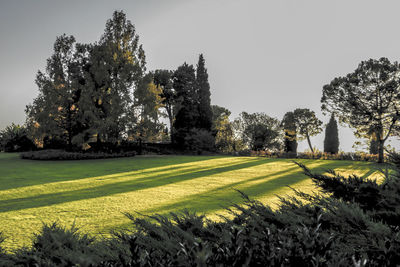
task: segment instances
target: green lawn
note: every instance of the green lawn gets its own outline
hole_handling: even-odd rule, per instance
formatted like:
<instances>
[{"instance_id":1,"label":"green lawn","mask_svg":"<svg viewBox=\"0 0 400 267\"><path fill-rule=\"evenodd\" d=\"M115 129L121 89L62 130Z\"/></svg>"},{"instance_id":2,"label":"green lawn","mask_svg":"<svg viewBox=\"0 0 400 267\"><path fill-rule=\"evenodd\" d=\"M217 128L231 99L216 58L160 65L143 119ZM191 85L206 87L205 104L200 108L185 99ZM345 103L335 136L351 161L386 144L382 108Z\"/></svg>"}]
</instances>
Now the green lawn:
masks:
<instances>
[{"instance_id":1,"label":"green lawn","mask_svg":"<svg viewBox=\"0 0 400 267\"><path fill-rule=\"evenodd\" d=\"M0 153L0 230L6 237L5 246L10 249L29 244L33 233L37 232L43 223L57 222L70 227L74 222L82 231L98 235L107 235L111 229L122 229L129 226L129 220L122 214L128 212L133 213L138 212L142 214L166 213L186 209L206 214L212 218L217 218L215 214L222 212L222 207L241 201L240 195L233 189L239 189L252 197L271 204L276 203L277 199L276 194L283 195L291 192L287 185L306 191L316 190L311 182L291 160L247 157L201 156L159 156L77 161L40 161L20 160L17 154ZM314 170L335 169L342 173L355 173L362 176L379 177L376 165L364 162L309 160L300 160Z\"/></svg>"}]
</instances>

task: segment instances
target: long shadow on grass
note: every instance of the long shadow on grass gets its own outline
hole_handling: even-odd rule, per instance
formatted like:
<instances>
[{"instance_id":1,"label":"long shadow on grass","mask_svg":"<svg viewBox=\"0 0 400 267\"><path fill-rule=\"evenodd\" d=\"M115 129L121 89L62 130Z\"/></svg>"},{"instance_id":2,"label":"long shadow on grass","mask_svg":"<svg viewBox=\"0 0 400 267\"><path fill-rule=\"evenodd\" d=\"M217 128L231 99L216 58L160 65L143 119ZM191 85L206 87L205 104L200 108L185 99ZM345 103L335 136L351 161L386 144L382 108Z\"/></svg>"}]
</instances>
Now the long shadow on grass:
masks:
<instances>
[{"instance_id":1,"label":"long shadow on grass","mask_svg":"<svg viewBox=\"0 0 400 267\"><path fill-rule=\"evenodd\" d=\"M277 160L255 159L248 162L242 163L192 172L178 175L171 176L170 174L158 175L132 180L103 185L89 188L46 194L30 197L13 199L0 201L0 212L12 211L30 208L34 208L69 202L74 201L94 198L108 196L121 193L132 192L139 190L147 189L174 183L179 182L186 181L206 176L257 166L263 164L272 162Z\"/></svg>"},{"instance_id":2,"label":"long shadow on grass","mask_svg":"<svg viewBox=\"0 0 400 267\"><path fill-rule=\"evenodd\" d=\"M263 176L259 176L218 187L208 191L192 195L182 198L175 202L142 211L141 214L146 214L150 215L155 213L163 215L167 215L171 212L179 212L186 209L201 214L209 214L217 211L229 206L233 203L242 203L243 201L239 193L233 189L238 189L245 193L252 198L255 198L266 195L272 195L280 189L287 186L291 186L311 178L302 173L302 171L296 164L294 167L290 167L283 171L275 172ZM313 171L320 173L326 170L338 167L338 162L330 162L312 168ZM122 229L130 226L129 222L114 227L117 229ZM377 171L373 169L362 176L366 178L370 175ZM251 185L245 185L253 182L259 182ZM357 169L357 163L354 167Z\"/></svg>"},{"instance_id":3,"label":"long shadow on grass","mask_svg":"<svg viewBox=\"0 0 400 267\"><path fill-rule=\"evenodd\" d=\"M169 165L179 165L187 163L209 160L224 157L206 156L172 156L149 158L134 157L132 158L106 159L74 161L44 161L24 160L20 159L16 153L11 155L1 155L0 160L0 191L28 186L38 185L57 182L77 180L86 178L116 174L127 172L146 170L151 168L168 167ZM183 166L175 167L171 166L170 169L177 169Z\"/></svg>"}]
</instances>

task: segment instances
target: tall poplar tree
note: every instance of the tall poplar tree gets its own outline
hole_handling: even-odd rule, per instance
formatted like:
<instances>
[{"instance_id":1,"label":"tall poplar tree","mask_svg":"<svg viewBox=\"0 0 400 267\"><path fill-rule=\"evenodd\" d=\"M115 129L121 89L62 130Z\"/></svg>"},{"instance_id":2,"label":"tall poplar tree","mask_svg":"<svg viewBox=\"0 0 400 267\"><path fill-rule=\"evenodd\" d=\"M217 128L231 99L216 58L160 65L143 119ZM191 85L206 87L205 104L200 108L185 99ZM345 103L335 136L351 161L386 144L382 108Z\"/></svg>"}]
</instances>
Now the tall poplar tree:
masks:
<instances>
[{"instance_id":1,"label":"tall poplar tree","mask_svg":"<svg viewBox=\"0 0 400 267\"><path fill-rule=\"evenodd\" d=\"M91 60L91 66L90 70L93 81L90 84L92 85L91 92L97 113L96 116L98 121L95 124L99 142L100 141L106 141L114 143L120 139L122 134L126 132L126 126L133 118L129 116L133 107L133 92L140 82L145 72L145 56L141 45L139 45L139 38L132 23L126 19L126 15L121 11L115 11L112 18L107 21L104 33L101 38L99 43L94 45L90 54Z\"/></svg>"},{"instance_id":2,"label":"tall poplar tree","mask_svg":"<svg viewBox=\"0 0 400 267\"><path fill-rule=\"evenodd\" d=\"M330 153L333 154L337 154L339 150L339 145L338 128L336 118L335 120L334 114L331 114L330 120L326 126L324 144L324 152Z\"/></svg>"}]
</instances>

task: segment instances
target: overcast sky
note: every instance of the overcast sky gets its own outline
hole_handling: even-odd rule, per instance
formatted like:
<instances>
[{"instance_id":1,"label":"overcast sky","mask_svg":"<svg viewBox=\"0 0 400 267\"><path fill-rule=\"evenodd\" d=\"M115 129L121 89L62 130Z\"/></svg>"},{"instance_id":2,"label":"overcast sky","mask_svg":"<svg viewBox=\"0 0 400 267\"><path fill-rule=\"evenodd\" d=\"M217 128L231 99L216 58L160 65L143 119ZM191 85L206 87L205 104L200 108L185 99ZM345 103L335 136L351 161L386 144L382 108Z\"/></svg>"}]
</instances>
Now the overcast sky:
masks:
<instances>
[{"instance_id":1,"label":"overcast sky","mask_svg":"<svg viewBox=\"0 0 400 267\"><path fill-rule=\"evenodd\" d=\"M75 36L78 42L86 43L98 41L104 29L106 20L110 18L114 10L123 10L135 26L146 53L148 70L175 69L184 62L196 65L199 53L204 54L209 75L212 103L225 107L232 111L232 120L241 112L263 112L280 120L286 112L299 108L311 108L326 124L330 118L321 114L320 105L323 85L328 83L334 78L352 72L363 59L387 57L392 61L400 61L400 42L399 1L337 1L299 1L207 0L191 1L187 0L105 1L84 1L0 0L0 130L13 122L22 124L25 119L24 109L38 94L34 80L38 70L44 70L46 60L52 53L52 47L56 37L64 33ZM341 127L339 132L340 150L351 151L355 139L351 130ZM312 139L313 145L322 151L324 133ZM299 151L307 148L306 142L300 142ZM394 146L399 149L398 142L392 142Z\"/></svg>"}]
</instances>

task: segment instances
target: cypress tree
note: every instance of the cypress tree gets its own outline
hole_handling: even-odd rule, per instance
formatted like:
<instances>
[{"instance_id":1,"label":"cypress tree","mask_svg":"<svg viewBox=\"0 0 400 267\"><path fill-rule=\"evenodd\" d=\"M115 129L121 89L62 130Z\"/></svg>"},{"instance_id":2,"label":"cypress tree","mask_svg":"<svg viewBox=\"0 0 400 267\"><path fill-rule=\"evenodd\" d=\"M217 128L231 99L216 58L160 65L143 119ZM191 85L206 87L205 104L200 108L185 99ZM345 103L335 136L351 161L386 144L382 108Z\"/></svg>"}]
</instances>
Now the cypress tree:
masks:
<instances>
[{"instance_id":1,"label":"cypress tree","mask_svg":"<svg viewBox=\"0 0 400 267\"><path fill-rule=\"evenodd\" d=\"M333 114L332 114L329 122L326 127L324 143L324 152L334 154L338 153L339 147L338 129L337 122Z\"/></svg>"},{"instance_id":2,"label":"cypress tree","mask_svg":"<svg viewBox=\"0 0 400 267\"><path fill-rule=\"evenodd\" d=\"M283 126L285 136L284 137L284 151L286 152L290 152L297 153L297 145L298 147L297 140L297 130L295 121L294 114L293 112L287 112L284 116L283 120L282 121L282 128Z\"/></svg>"},{"instance_id":3,"label":"cypress tree","mask_svg":"<svg viewBox=\"0 0 400 267\"><path fill-rule=\"evenodd\" d=\"M372 154L378 154L379 143L378 141L375 133L374 132L371 136L369 146L370 144L369 149L369 153Z\"/></svg>"},{"instance_id":4,"label":"cypress tree","mask_svg":"<svg viewBox=\"0 0 400 267\"><path fill-rule=\"evenodd\" d=\"M202 54L200 54L197 66L196 79L196 89L198 97L198 106L199 118L197 128L206 130L207 131L211 131L212 125L212 117L213 115L211 105L211 101L210 97L211 95L210 90L210 86L208 80L208 75L207 70L205 67L205 62L204 58Z\"/></svg>"}]
</instances>

